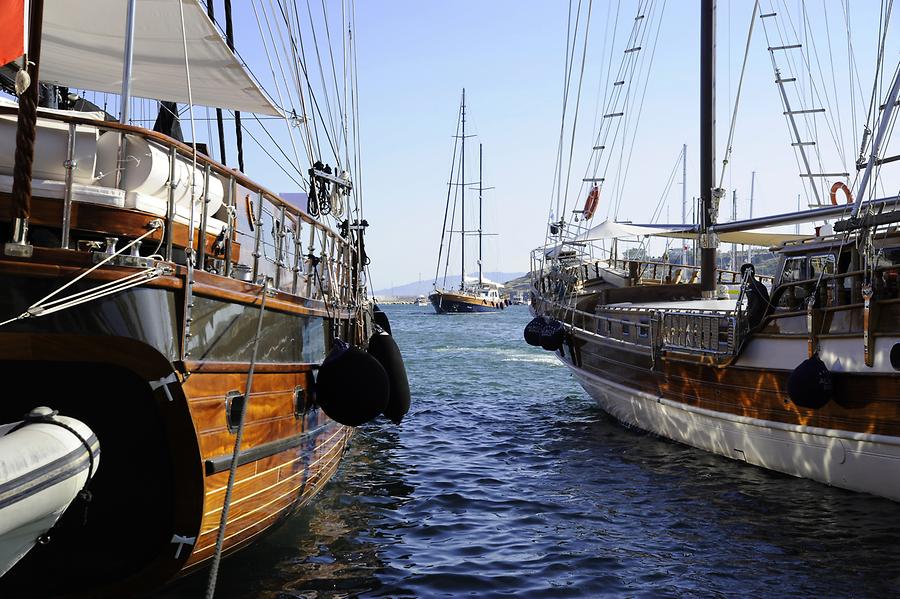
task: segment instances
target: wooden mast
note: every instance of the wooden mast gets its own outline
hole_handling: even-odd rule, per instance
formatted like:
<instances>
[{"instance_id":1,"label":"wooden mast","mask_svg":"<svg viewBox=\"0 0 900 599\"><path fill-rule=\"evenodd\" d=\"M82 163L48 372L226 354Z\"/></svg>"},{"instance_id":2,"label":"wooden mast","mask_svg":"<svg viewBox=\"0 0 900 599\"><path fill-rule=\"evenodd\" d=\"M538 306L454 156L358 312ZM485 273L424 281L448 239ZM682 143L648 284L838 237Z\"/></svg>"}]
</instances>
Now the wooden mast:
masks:
<instances>
[{"instance_id":1,"label":"wooden mast","mask_svg":"<svg viewBox=\"0 0 900 599\"><path fill-rule=\"evenodd\" d=\"M32 247L27 241L28 224L31 215L32 177L36 132L37 108L39 97L39 73L43 12L43 0L31 0L30 4L28 49L25 55L25 69L30 78L30 83L19 97L10 220L12 224L11 242L5 245L5 254L29 257L32 253Z\"/></svg>"},{"instance_id":2,"label":"wooden mast","mask_svg":"<svg viewBox=\"0 0 900 599\"><path fill-rule=\"evenodd\" d=\"M700 278L701 292L704 299L711 299L715 297L716 281L717 239L709 230L710 226L715 223L717 204L713 199L715 184L715 11L715 0L701 0L701 21L700 34L701 38L700 101L701 114L700 119L700 190L702 206L699 221L701 248L701 267Z\"/></svg>"}]
</instances>

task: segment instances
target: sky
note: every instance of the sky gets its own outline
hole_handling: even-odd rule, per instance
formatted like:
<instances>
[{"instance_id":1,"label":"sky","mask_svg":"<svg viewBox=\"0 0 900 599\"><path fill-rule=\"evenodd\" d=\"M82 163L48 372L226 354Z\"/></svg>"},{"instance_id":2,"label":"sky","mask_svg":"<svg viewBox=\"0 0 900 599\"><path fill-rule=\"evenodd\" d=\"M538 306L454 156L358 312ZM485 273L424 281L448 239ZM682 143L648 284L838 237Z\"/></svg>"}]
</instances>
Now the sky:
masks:
<instances>
[{"instance_id":1,"label":"sky","mask_svg":"<svg viewBox=\"0 0 900 599\"><path fill-rule=\"evenodd\" d=\"M363 185L373 287L382 288L434 278L461 90L466 88L469 142L468 165L477 165L477 143L483 144L485 185L496 188L485 193L484 229L497 235L485 239L484 268L490 271L528 271L530 250L543 243L552 197L561 119L569 5L561 0L452 0L357 0L355 40L357 45L362 174L357 183ZM681 222L681 169L675 165L683 144L687 144L687 196L698 196L699 90L699 1L642 2L662 16L627 177L618 189L604 187L594 225L607 217L648 223L675 167L678 173L660 213L660 222ZM801 2L794 1L762 3L762 12L780 12L786 43L806 41L804 50L815 67L816 96L800 77L794 108L828 106L828 115L815 120L824 163L812 172L855 172L854 163L873 80L880 4L873 0L851 1L850 28L858 81L849 79L844 1L806 2L808 30L804 33ZM748 217L751 175L755 171L754 216L787 212L808 201L784 117L763 30L758 20L751 46L729 168L723 181L730 201L721 209L720 220L731 220L731 190L737 190L739 219ZM590 154L599 98L611 83L604 74L612 22L630 28L638 2L593 1L572 163L571 203L583 203L582 176ZM717 26L717 175L721 167L753 2L749 0L719 2ZM261 48L241 41L260 37L248 2L235 5L238 50L249 64L266 64ZM258 151L248 161L248 173L276 191L296 191L298 187ZM888 80L898 55L897 36L887 37ZM613 47L613 61L619 62L626 40L620 35ZM466 196L470 211L476 209L476 194ZM573 116L571 103L567 112L567 132ZM469 241L467 254L474 255L475 241ZM466 179L477 182L477 172L471 170Z\"/></svg>"}]
</instances>

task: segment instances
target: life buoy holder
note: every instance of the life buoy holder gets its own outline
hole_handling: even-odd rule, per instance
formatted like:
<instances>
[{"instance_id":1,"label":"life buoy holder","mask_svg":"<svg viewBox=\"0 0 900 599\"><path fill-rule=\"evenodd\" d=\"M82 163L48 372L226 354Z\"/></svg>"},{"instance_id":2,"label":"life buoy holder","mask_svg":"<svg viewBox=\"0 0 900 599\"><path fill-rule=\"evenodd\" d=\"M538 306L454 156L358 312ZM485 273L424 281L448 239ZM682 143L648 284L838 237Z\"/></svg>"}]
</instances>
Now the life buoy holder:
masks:
<instances>
[{"instance_id":1,"label":"life buoy holder","mask_svg":"<svg viewBox=\"0 0 900 599\"><path fill-rule=\"evenodd\" d=\"M595 212L599 201L599 188L595 183L591 189L586 200L582 213L585 220L591 219Z\"/></svg>"},{"instance_id":2,"label":"life buoy holder","mask_svg":"<svg viewBox=\"0 0 900 599\"><path fill-rule=\"evenodd\" d=\"M846 199L846 203L849 204L853 203L853 199L852 194L849 188L845 183L841 181L836 181L832 186L830 190L830 198L832 205L838 205L837 201L836 194L838 190L842 190L844 192Z\"/></svg>"}]
</instances>

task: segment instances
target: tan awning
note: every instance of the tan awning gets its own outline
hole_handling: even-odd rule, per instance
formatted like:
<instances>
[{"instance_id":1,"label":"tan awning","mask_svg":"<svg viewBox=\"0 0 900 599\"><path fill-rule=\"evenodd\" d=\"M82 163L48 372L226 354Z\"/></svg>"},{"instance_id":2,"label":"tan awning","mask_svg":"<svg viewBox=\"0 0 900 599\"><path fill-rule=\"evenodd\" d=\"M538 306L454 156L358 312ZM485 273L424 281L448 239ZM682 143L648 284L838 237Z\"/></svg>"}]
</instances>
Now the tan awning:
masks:
<instances>
[{"instance_id":1,"label":"tan awning","mask_svg":"<svg viewBox=\"0 0 900 599\"><path fill-rule=\"evenodd\" d=\"M719 242L765 247L772 247L781 245L788 242L796 242L814 238L814 235L801 235L789 233L774 232L756 229L756 230L719 233ZM698 234L694 232L663 232L655 236L670 238L691 239L698 239Z\"/></svg>"},{"instance_id":2,"label":"tan awning","mask_svg":"<svg viewBox=\"0 0 900 599\"><path fill-rule=\"evenodd\" d=\"M637 237L658 237L682 239L697 239L698 235L695 231L683 230L676 226L672 227L662 226L658 227L610 221L606 221L592 228L577 238L578 242L596 241L605 239ZM755 230L728 232L719 234L719 241L726 243L732 243L765 247L777 246L790 241L801 241L813 238L813 235L802 235L773 231L765 229L753 229Z\"/></svg>"},{"instance_id":3,"label":"tan awning","mask_svg":"<svg viewBox=\"0 0 900 599\"><path fill-rule=\"evenodd\" d=\"M41 81L78 88L117 94L121 93L127 4L124 0L45 0L40 71ZM270 115L282 114L228 47L198 0L184 0L183 4L193 101L196 105L218 107ZM132 89L133 96L186 103L188 99L179 4L178 0L138 0L136 5ZM258 44L259 40L246 43Z\"/></svg>"}]
</instances>

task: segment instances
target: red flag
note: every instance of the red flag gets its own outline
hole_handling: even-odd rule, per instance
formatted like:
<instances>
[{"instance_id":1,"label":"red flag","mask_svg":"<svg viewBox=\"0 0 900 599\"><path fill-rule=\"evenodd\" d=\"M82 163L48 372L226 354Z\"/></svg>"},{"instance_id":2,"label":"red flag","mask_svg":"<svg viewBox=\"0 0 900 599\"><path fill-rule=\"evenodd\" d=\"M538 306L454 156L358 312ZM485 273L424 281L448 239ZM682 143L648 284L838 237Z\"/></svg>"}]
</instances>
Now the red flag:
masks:
<instances>
[{"instance_id":1,"label":"red flag","mask_svg":"<svg viewBox=\"0 0 900 599\"><path fill-rule=\"evenodd\" d=\"M0 65L4 65L20 57L25 54L25 23L26 17L25 0L0 0Z\"/></svg>"}]
</instances>

